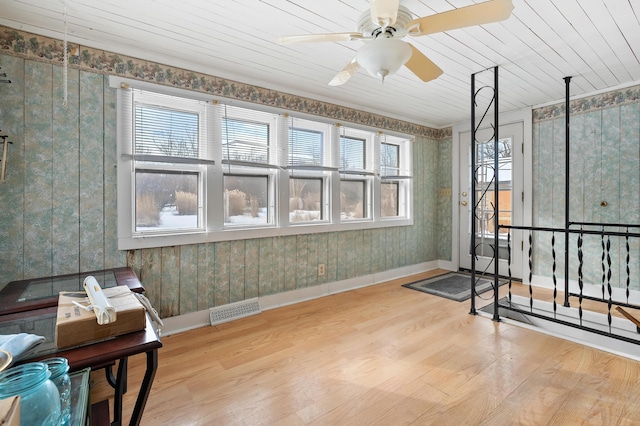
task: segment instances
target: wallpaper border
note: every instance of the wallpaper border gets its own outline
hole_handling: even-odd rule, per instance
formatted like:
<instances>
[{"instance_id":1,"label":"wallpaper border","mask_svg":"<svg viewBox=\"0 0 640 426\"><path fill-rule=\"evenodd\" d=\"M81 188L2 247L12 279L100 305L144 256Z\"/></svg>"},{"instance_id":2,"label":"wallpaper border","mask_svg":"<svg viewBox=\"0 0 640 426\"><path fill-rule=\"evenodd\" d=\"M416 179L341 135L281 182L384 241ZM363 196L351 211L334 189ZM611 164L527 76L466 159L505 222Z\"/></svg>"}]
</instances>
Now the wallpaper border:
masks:
<instances>
[{"instance_id":1,"label":"wallpaper border","mask_svg":"<svg viewBox=\"0 0 640 426\"><path fill-rule=\"evenodd\" d=\"M360 124L438 140L450 136L452 128L437 129L337 105L217 77L184 69L156 63L68 42L68 52L78 48L79 55L69 55L69 67L86 71L129 78L197 91L231 99L239 100L334 119L340 121ZM56 39L6 27L0 25L0 52L6 54L32 60L59 65L63 65L63 41Z\"/></svg>"},{"instance_id":2,"label":"wallpaper border","mask_svg":"<svg viewBox=\"0 0 640 426\"><path fill-rule=\"evenodd\" d=\"M637 102L640 98L640 85L633 86L604 93L590 96L570 101L571 114L590 112L614 106L618 106L630 103ZM565 115L565 102L534 109L533 112L533 123L566 116Z\"/></svg>"}]
</instances>

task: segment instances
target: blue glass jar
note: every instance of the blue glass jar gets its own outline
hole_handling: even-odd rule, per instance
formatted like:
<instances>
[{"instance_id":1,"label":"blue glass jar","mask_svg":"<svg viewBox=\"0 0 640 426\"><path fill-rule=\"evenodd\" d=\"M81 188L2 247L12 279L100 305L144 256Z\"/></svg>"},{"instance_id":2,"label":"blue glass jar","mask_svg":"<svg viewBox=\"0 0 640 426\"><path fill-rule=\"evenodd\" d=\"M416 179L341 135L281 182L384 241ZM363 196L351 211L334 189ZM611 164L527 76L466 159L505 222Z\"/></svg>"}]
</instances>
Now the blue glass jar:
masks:
<instances>
[{"instance_id":1,"label":"blue glass jar","mask_svg":"<svg viewBox=\"0 0 640 426\"><path fill-rule=\"evenodd\" d=\"M61 414L60 419L60 425L65 426L70 423L70 407L71 385L71 381L68 374L69 368L68 362L66 358L58 357L43 360L42 362L46 365L51 374L50 379L57 387L60 397L60 410Z\"/></svg>"},{"instance_id":2,"label":"blue glass jar","mask_svg":"<svg viewBox=\"0 0 640 426\"><path fill-rule=\"evenodd\" d=\"M50 373L45 363L29 363L13 367L0 373L0 400L19 395L21 399L20 406L20 426L31 426L35 425L54 426L59 425L60 415L60 399L58 390L50 378Z\"/></svg>"}]
</instances>

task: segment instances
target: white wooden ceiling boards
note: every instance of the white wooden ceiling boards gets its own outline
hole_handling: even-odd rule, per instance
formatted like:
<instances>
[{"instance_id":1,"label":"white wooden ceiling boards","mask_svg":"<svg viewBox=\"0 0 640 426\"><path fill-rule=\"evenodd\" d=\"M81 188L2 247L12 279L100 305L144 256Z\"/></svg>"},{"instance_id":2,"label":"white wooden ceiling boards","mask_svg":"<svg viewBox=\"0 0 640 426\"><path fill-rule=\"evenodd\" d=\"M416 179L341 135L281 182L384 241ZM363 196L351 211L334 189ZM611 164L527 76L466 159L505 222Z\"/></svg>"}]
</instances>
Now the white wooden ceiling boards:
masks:
<instances>
[{"instance_id":1,"label":"white wooden ceiling boards","mask_svg":"<svg viewBox=\"0 0 640 426\"><path fill-rule=\"evenodd\" d=\"M507 111L564 99L564 76L572 76L572 96L640 82L640 0L513 0L514 10L510 18L505 21L414 38L405 38L438 65L445 73L437 79L425 84L405 67L382 83L361 70L343 86L332 87L327 84L355 55L362 41L280 45L275 42L281 35L357 31L356 25L361 13L369 8L368 0L180 0L0 0L0 24L30 32L58 38L63 38L65 6L67 12L68 38L71 42L329 102L434 127L442 127L470 119L470 74L499 65L501 110ZM400 0L416 18L481 2L473 0Z\"/></svg>"}]
</instances>

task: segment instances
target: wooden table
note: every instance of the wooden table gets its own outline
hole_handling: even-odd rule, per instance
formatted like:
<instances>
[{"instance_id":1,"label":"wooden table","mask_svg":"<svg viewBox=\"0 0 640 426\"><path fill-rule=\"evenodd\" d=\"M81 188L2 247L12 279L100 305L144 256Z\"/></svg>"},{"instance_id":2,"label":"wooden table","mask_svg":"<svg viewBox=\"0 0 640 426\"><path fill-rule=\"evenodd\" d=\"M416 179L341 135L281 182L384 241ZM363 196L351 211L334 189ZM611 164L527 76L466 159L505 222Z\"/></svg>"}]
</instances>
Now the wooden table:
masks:
<instances>
[{"instance_id":1,"label":"wooden table","mask_svg":"<svg viewBox=\"0 0 640 426\"><path fill-rule=\"evenodd\" d=\"M41 277L9 282L5 287L0 290L0 315L57 306L59 291L84 291L82 284L86 276L94 276L102 288L108 288L117 285L127 285L132 291L140 293L144 292L144 287L130 267L121 267L102 270L47 277Z\"/></svg>"},{"instance_id":2,"label":"wooden table","mask_svg":"<svg viewBox=\"0 0 640 426\"><path fill-rule=\"evenodd\" d=\"M17 312L0 314L0 334L29 333L44 336L47 341L38 347L28 360L21 360L21 362L38 360L56 356L67 358L71 372L89 368L95 370L106 368L108 382L114 387L114 419L111 425L118 426L122 425L122 398L127 389L127 372L128 356L146 353L146 369L129 425L139 425L158 365L158 350L162 345L158 333L147 314L146 319L146 326L144 330L126 334L103 341L69 349L57 350L54 342L57 305L57 293L54 306L43 307L35 309L25 309L27 304L17 305L23 307ZM113 376L111 367L118 363L117 374ZM0 291L0 303L5 304L4 295Z\"/></svg>"}]
</instances>

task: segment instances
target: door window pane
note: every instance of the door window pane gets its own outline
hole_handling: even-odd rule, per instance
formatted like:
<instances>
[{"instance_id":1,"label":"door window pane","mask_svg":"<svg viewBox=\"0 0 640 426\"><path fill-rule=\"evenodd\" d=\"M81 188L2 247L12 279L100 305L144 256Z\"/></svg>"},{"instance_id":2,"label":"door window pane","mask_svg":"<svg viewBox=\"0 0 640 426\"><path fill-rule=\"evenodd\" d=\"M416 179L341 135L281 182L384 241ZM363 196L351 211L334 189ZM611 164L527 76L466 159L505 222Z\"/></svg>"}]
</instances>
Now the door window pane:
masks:
<instances>
[{"instance_id":1,"label":"door window pane","mask_svg":"<svg viewBox=\"0 0 640 426\"><path fill-rule=\"evenodd\" d=\"M290 178L290 187L289 218L291 223L315 221L323 219L322 209L323 201L323 195L322 191L323 181L321 178Z\"/></svg>"},{"instance_id":2,"label":"door window pane","mask_svg":"<svg viewBox=\"0 0 640 426\"><path fill-rule=\"evenodd\" d=\"M476 234L474 243L476 255L494 257L495 208L496 204L494 181L497 175L499 188L497 205L498 215L498 221L500 225L511 225L512 211L512 140L509 138L498 140L498 172L495 174L495 144L493 140L476 144L476 200L477 206L475 210ZM500 234L506 235L509 230L499 230ZM498 257L505 257L501 249Z\"/></svg>"},{"instance_id":3,"label":"door window pane","mask_svg":"<svg viewBox=\"0 0 640 426\"><path fill-rule=\"evenodd\" d=\"M198 172L181 172L137 170L135 176L136 197L135 202L135 228L136 232L159 230L192 229L198 228L198 213L200 206L200 201L198 195Z\"/></svg>"}]
</instances>

